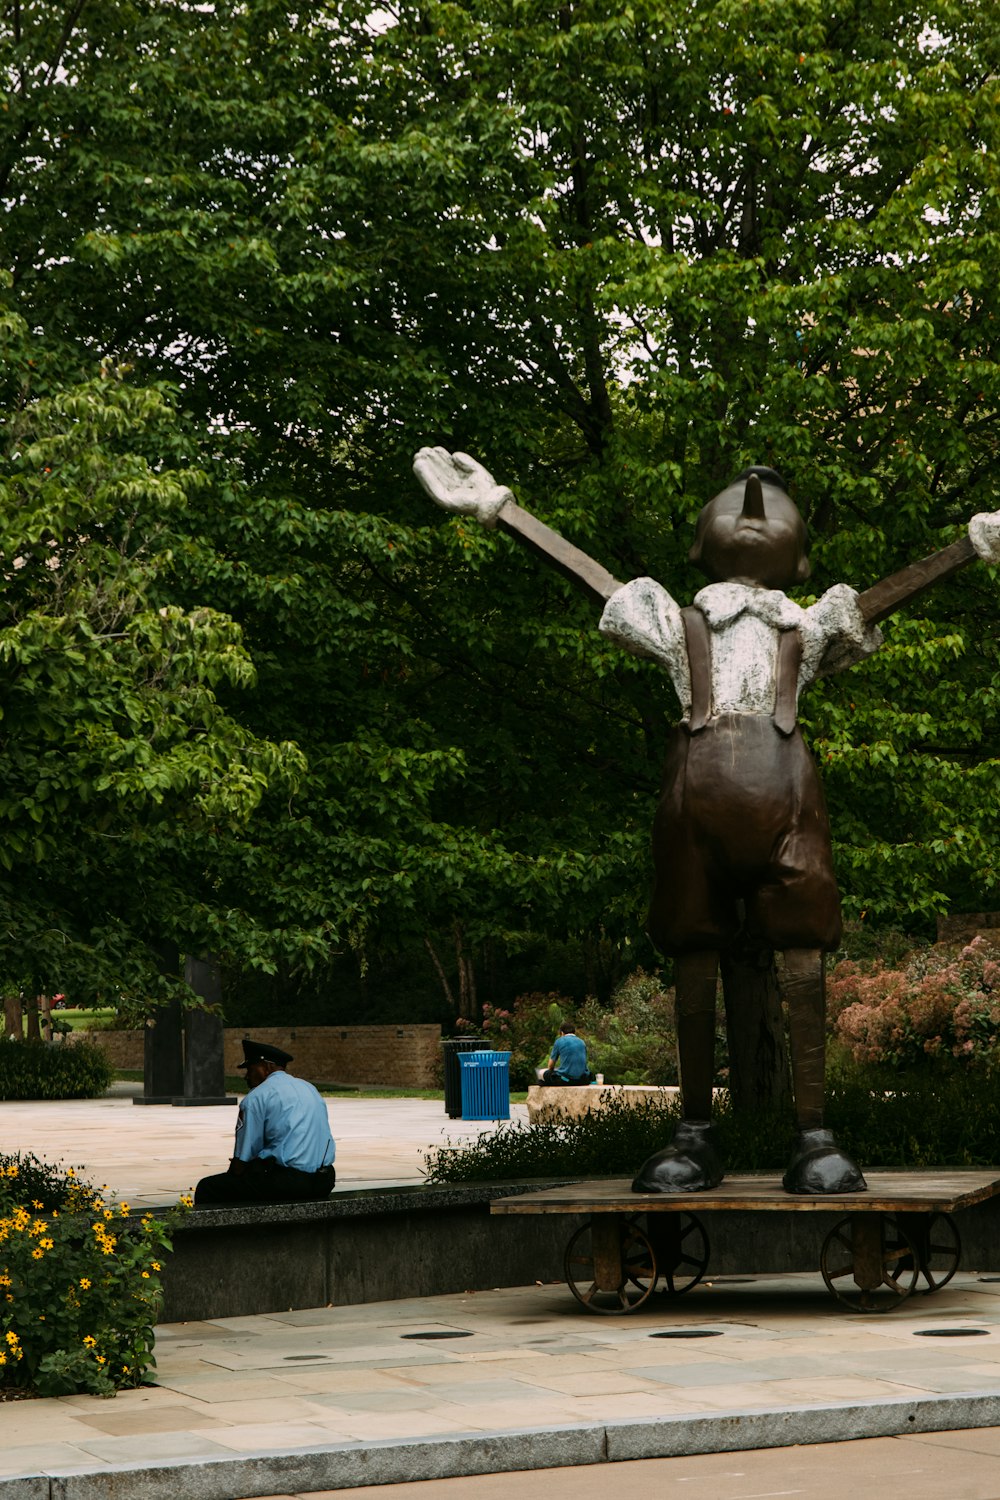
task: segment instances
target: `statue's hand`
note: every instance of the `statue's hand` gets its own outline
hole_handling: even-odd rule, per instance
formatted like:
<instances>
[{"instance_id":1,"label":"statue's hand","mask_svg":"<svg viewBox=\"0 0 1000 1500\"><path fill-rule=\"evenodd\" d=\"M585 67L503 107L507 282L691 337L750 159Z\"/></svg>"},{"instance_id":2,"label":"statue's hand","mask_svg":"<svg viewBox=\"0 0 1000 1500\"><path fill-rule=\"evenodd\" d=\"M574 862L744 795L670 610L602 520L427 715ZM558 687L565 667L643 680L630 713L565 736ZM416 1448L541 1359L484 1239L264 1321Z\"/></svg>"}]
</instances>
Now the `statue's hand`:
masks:
<instances>
[{"instance_id":1,"label":"statue's hand","mask_svg":"<svg viewBox=\"0 0 1000 1500\"><path fill-rule=\"evenodd\" d=\"M977 553L982 560L995 565L1000 565L1000 512L976 514L969 523L969 536Z\"/></svg>"},{"instance_id":2,"label":"statue's hand","mask_svg":"<svg viewBox=\"0 0 1000 1500\"><path fill-rule=\"evenodd\" d=\"M469 455L459 452L452 454L442 447L425 447L418 451L413 462L413 471L418 481L429 496L446 510L473 515L486 527L494 527L500 511L513 497L510 489L496 484L489 472Z\"/></svg>"}]
</instances>

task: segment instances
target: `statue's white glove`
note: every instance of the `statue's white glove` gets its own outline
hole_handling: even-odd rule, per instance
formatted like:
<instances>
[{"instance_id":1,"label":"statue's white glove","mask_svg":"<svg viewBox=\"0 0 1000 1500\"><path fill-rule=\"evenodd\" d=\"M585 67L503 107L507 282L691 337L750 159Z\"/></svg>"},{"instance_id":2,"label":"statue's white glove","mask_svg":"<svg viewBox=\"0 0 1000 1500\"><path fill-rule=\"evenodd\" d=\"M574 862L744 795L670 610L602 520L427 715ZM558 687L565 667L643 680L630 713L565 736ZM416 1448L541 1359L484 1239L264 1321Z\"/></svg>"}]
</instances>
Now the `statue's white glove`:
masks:
<instances>
[{"instance_id":1,"label":"statue's white glove","mask_svg":"<svg viewBox=\"0 0 1000 1500\"><path fill-rule=\"evenodd\" d=\"M969 537L979 557L989 564L1000 565L1000 512L976 514L969 523Z\"/></svg>"},{"instance_id":2,"label":"statue's white glove","mask_svg":"<svg viewBox=\"0 0 1000 1500\"><path fill-rule=\"evenodd\" d=\"M495 527L499 513L514 497L509 489L496 483L484 467L465 453L458 452L451 454L442 447L425 447L418 451L413 462L413 471L418 481L429 496L446 510L472 515L489 529Z\"/></svg>"}]
</instances>

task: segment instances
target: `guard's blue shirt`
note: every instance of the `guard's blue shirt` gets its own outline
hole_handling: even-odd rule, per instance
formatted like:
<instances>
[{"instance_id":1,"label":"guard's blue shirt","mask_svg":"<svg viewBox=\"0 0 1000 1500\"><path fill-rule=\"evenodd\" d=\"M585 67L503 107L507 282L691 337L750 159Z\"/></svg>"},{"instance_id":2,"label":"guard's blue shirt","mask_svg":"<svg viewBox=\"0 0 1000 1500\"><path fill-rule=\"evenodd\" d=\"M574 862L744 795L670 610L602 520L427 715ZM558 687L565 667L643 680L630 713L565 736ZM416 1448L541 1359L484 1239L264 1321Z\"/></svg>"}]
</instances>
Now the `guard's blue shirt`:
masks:
<instances>
[{"instance_id":1,"label":"guard's blue shirt","mask_svg":"<svg viewBox=\"0 0 1000 1500\"><path fill-rule=\"evenodd\" d=\"M236 1132L235 1158L245 1162L258 1158L273 1158L278 1164L311 1173L335 1162L335 1146L330 1129L326 1104L312 1084L279 1070L270 1074L256 1087L240 1100Z\"/></svg>"},{"instance_id":2,"label":"guard's blue shirt","mask_svg":"<svg viewBox=\"0 0 1000 1500\"><path fill-rule=\"evenodd\" d=\"M588 1072L587 1052L585 1042L574 1033L558 1035L551 1051L553 1069L563 1078L570 1079L581 1077Z\"/></svg>"}]
</instances>

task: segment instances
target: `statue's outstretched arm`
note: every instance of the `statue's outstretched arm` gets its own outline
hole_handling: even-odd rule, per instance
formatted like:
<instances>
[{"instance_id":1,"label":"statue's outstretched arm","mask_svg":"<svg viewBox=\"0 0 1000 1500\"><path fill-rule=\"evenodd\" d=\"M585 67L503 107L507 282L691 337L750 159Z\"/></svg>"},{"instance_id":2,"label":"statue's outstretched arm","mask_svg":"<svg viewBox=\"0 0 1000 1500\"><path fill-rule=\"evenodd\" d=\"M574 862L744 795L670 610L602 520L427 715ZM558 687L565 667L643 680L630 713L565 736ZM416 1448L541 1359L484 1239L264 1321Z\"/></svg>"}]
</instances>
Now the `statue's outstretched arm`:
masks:
<instances>
[{"instance_id":1,"label":"statue's outstretched arm","mask_svg":"<svg viewBox=\"0 0 1000 1500\"><path fill-rule=\"evenodd\" d=\"M938 582L948 577L979 557L990 564L1000 564L1000 511L989 514L979 514L970 521L968 535L947 547L898 571L858 595L858 603L866 623L876 624Z\"/></svg>"},{"instance_id":2,"label":"statue's outstretched arm","mask_svg":"<svg viewBox=\"0 0 1000 1500\"><path fill-rule=\"evenodd\" d=\"M517 504L510 490L497 484L483 466L463 452L452 454L442 447L424 447L416 454L413 464L414 474L427 494L446 510L473 516L488 528L499 527L541 557L602 606L622 585L603 567Z\"/></svg>"}]
</instances>

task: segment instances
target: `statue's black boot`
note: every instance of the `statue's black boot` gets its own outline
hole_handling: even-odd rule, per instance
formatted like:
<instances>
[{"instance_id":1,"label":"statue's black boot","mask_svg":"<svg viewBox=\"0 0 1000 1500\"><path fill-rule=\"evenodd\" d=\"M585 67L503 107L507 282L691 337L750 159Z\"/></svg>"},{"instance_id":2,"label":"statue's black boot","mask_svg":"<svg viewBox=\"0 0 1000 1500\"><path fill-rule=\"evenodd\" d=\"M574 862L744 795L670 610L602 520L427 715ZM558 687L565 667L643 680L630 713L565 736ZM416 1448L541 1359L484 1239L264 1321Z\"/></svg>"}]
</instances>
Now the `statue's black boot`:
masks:
<instances>
[{"instance_id":1,"label":"statue's black boot","mask_svg":"<svg viewBox=\"0 0 1000 1500\"><path fill-rule=\"evenodd\" d=\"M709 1121L680 1120L677 1125L671 1143L646 1161L633 1181L632 1190L638 1193L671 1193L701 1191L715 1187L724 1178L724 1168L712 1139L712 1127Z\"/></svg>"},{"instance_id":2,"label":"statue's black boot","mask_svg":"<svg viewBox=\"0 0 1000 1500\"><path fill-rule=\"evenodd\" d=\"M867 1184L859 1167L837 1144L831 1131L823 1128L801 1129L790 1162L783 1178L783 1186L787 1192L799 1194L832 1194L867 1191Z\"/></svg>"}]
</instances>

